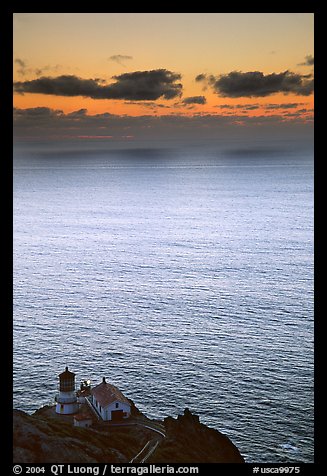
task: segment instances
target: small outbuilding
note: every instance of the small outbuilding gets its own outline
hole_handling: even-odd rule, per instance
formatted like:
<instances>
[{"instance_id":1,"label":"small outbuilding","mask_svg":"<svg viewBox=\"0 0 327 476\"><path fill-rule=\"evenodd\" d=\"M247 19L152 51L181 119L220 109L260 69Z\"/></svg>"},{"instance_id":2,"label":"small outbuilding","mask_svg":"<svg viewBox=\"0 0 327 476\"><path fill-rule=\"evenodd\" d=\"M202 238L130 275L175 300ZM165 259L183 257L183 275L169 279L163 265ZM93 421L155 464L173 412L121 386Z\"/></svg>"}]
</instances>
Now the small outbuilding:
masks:
<instances>
[{"instance_id":1,"label":"small outbuilding","mask_svg":"<svg viewBox=\"0 0 327 476\"><path fill-rule=\"evenodd\" d=\"M87 428L91 426L92 426L92 417L86 414L78 414L74 416L74 426L83 428Z\"/></svg>"},{"instance_id":2,"label":"small outbuilding","mask_svg":"<svg viewBox=\"0 0 327 476\"><path fill-rule=\"evenodd\" d=\"M94 408L98 414L103 420L108 421L118 422L131 416L131 404L118 388L111 384L107 383L104 377L102 382L91 390L91 401Z\"/></svg>"}]
</instances>

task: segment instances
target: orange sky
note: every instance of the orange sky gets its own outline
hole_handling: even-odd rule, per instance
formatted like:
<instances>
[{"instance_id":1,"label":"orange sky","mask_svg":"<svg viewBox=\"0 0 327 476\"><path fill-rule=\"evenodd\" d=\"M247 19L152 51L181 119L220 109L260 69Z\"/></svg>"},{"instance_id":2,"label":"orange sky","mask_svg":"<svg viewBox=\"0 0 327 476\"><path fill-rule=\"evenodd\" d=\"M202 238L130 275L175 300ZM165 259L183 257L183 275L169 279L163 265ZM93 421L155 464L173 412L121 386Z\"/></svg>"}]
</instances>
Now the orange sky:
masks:
<instances>
[{"instance_id":1,"label":"orange sky","mask_svg":"<svg viewBox=\"0 0 327 476\"><path fill-rule=\"evenodd\" d=\"M242 109L238 106L245 105L246 114L252 116L258 116L267 113L266 105L273 104L283 105L282 104L298 103L300 105L292 110L296 111L305 109L313 110L313 96L307 97L302 97L292 94L287 95L281 94L276 94L268 98L221 98L212 92L205 91L205 95L208 103L204 105L193 104L189 109L175 103L179 101L158 100L158 104L169 106L169 108L144 105L144 102L153 103L153 101L143 101L139 104L134 101L129 102L117 100L96 100L79 96L75 97L52 96L41 94L28 94L20 95L16 94L14 98L14 107L21 108L48 107L54 109L58 109L67 113L86 108L91 115L107 112L120 115L125 114L133 116L152 114L160 115L171 114L178 114L193 115L194 113L213 114L222 114L231 113L231 110L227 110L224 106L227 104L237 106L237 114L241 113ZM279 109L269 109L269 115L279 114ZM258 105L257 109L246 109L247 105Z\"/></svg>"},{"instance_id":2,"label":"orange sky","mask_svg":"<svg viewBox=\"0 0 327 476\"><path fill-rule=\"evenodd\" d=\"M98 14L16 13L14 17L14 80L22 83L44 77L56 78L65 74L84 79L100 78L103 84L113 84L116 80L112 77L132 72L164 69L181 75L182 96L169 99L161 97L154 100L96 99L80 96L69 97L60 95L34 93L14 94L14 107L20 109L44 107L62 111L66 114L85 108L90 116L105 113L130 116L149 115L179 115L210 114L246 116L279 115L291 120L295 112L305 120L312 117L313 105L313 94L307 95L279 92L262 96L246 96L240 97L224 96L207 84L194 80L197 75L203 74L217 78L235 71L243 73L257 71L264 75L279 74L287 70L299 76L313 75L313 65L306 64L314 54L313 35L313 14L293 13L254 13L171 14L115 13ZM205 96L205 104L185 104L182 100L196 96ZM285 104L285 108L276 107Z\"/></svg>"}]
</instances>

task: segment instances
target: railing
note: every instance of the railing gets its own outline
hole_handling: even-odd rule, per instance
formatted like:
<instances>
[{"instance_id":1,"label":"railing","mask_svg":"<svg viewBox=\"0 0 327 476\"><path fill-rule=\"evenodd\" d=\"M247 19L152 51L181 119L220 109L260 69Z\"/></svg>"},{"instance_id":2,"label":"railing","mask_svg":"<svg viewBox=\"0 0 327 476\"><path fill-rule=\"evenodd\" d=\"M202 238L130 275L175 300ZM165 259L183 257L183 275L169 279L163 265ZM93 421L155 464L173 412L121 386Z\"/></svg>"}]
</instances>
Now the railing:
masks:
<instances>
[{"instance_id":1,"label":"railing","mask_svg":"<svg viewBox=\"0 0 327 476\"><path fill-rule=\"evenodd\" d=\"M101 417L100 416L90 400L89 399L88 397L85 397L85 400L88 405L92 410L93 412L96 416L99 421Z\"/></svg>"},{"instance_id":2,"label":"railing","mask_svg":"<svg viewBox=\"0 0 327 476\"><path fill-rule=\"evenodd\" d=\"M157 427L148 425L141 423L137 423L140 425L144 427L145 428L149 429L158 433L165 438L166 436L165 431L163 431Z\"/></svg>"},{"instance_id":3,"label":"railing","mask_svg":"<svg viewBox=\"0 0 327 476\"><path fill-rule=\"evenodd\" d=\"M73 403L77 401L77 400L76 396L69 397L65 397L58 395L55 396L55 401L59 403Z\"/></svg>"},{"instance_id":4,"label":"railing","mask_svg":"<svg viewBox=\"0 0 327 476\"><path fill-rule=\"evenodd\" d=\"M151 442L151 441L152 440L148 441L145 445L134 458L131 458L133 459L128 462L130 463L134 463L138 460L136 459L140 459L141 455L143 455L143 452L144 454L146 450L149 446Z\"/></svg>"},{"instance_id":5,"label":"railing","mask_svg":"<svg viewBox=\"0 0 327 476\"><path fill-rule=\"evenodd\" d=\"M156 441L152 448L150 450L147 454L140 462L143 463L147 461L148 459L154 452L157 448L159 444L159 441Z\"/></svg>"}]
</instances>

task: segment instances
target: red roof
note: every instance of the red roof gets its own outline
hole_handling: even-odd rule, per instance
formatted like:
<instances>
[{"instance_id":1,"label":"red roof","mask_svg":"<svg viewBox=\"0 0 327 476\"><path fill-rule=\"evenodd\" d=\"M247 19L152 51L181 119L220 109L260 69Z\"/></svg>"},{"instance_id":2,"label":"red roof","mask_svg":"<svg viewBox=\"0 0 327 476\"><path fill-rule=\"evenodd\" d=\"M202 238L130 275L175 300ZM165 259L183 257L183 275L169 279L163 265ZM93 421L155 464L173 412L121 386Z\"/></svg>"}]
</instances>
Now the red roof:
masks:
<instances>
[{"instance_id":1,"label":"red roof","mask_svg":"<svg viewBox=\"0 0 327 476\"><path fill-rule=\"evenodd\" d=\"M116 401L130 405L130 403L126 397L122 393L118 388L111 384L104 382L102 382L90 391L101 406L105 408L112 403Z\"/></svg>"},{"instance_id":2,"label":"red roof","mask_svg":"<svg viewBox=\"0 0 327 476\"><path fill-rule=\"evenodd\" d=\"M59 378L62 379L69 379L75 377L75 373L69 371L67 366L65 369L65 371L60 374L59 373Z\"/></svg>"}]
</instances>

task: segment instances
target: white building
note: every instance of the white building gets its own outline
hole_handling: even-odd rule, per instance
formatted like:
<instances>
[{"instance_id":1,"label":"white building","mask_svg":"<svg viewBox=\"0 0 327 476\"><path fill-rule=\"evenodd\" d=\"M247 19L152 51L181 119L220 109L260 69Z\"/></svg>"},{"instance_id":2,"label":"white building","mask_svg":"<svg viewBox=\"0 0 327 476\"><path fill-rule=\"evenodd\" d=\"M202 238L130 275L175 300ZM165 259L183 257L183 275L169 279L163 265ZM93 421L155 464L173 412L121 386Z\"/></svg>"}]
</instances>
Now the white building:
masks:
<instances>
[{"instance_id":1,"label":"white building","mask_svg":"<svg viewBox=\"0 0 327 476\"><path fill-rule=\"evenodd\" d=\"M88 416L90 415L82 414L78 414L74 416L74 426L83 428L87 428L91 426L92 426L93 420L92 422L92 417Z\"/></svg>"},{"instance_id":2,"label":"white building","mask_svg":"<svg viewBox=\"0 0 327 476\"><path fill-rule=\"evenodd\" d=\"M67 366L65 370L59 376L59 394L55 397L56 403L56 413L65 415L77 413L79 408L76 395L75 388L75 374L69 371Z\"/></svg>"},{"instance_id":3,"label":"white building","mask_svg":"<svg viewBox=\"0 0 327 476\"><path fill-rule=\"evenodd\" d=\"M92 405L101 418L106 421L115 421L117 422L129 417L131 413L131 405L129 401L118 388L113 385L106 382L104 377L102 382L91 390Z\"/></svg>"}]
</instances>

